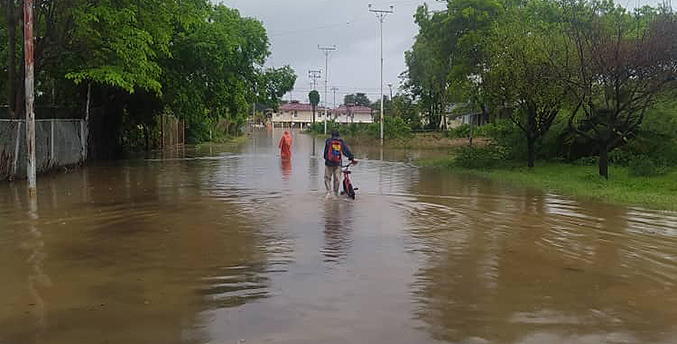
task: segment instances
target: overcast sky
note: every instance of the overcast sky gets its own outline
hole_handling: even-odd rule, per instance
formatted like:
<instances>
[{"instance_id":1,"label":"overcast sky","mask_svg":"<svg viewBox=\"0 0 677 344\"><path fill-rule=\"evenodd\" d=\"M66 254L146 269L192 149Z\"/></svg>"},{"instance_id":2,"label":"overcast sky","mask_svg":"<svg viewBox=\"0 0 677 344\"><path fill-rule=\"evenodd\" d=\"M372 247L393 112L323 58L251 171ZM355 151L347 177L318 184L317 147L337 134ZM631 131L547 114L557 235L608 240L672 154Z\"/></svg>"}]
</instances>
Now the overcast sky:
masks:
<instances>
[{"instance_id":1,"label":"overcast sky","mask_svg":"<svg viewBox=\"0 0 677 344\"><path fill-rule=\"evenodd\" d=\"M307 72L312 69L323 69L322 79L318 81L317 88L324 99L324 78L325 60L324 53L317 48L318 44L325 46L337 45L338 51L331 53L329 60L329 88L335 86L340 89L336 93L336 102L340 104L345 94L359 92L367 93L370 99L377 100L379 92L379 23L375 15L368 11L368 4L373 3L375 8L387 9L391 3L394 7L394 13L389 15L384 22L384 94L389 94L388 83L393 83L393 93L396 93L400 81L398 75L405 70L404 52L410 49L417 31L413 18L416 8L427 1L431 9L444 9L445 5L434 0L395 0L390 2L378 0L220 0L226 6L238 9L243 16L255 17L263 22L271 42L271 55L268 62L269 66L279 67L287 64L293 67L298 76L293 96L295 100L307 101L307 95L311 88ZM329 91L329 105L333 105L333 92ZM290 98L288 93L284 99Z\"/></svg>"},{"instance_id":2,"label":"overcast sky","mask_svg":"<svg viewBox=\"0 0 677 344\"><path fill-rule=\"evenodd\" d=\"M329 88L336 85L339 89L336 94L336 101L339 105L346 93L366 92L371 100L379 99L379 24L376 16L368 11L368 3L379 9L388 9L389 5L394 5L394 13L389 15L384 23L384 94L389 94L388 83L393 83L393 93L397 93L397 87L400 81L398 77L405 69L404 52L410 49L418 29L413 17L417 7L427 2L431 10L445 9L445 2L434 0L395 0L391 2L380 0L214 0L239 10L243 16L255 17L263 22L271 42L271 55L267 64L276 67L291 64L298 76L292 98L306 102L308 93L311 89L308 71L312 69L323 69L322 79L318 81L317 88L324 100L324 72L325 60L323 52L317 49L318 44L325 46L337 45L338 50L329 56ZM655 5L661 0L616 0L616 2L627 8L648 4ZM333 105L333 93L329 91L329 105ZM284 99L290 99L288 93Z\"/></svg>"}]
</instances>

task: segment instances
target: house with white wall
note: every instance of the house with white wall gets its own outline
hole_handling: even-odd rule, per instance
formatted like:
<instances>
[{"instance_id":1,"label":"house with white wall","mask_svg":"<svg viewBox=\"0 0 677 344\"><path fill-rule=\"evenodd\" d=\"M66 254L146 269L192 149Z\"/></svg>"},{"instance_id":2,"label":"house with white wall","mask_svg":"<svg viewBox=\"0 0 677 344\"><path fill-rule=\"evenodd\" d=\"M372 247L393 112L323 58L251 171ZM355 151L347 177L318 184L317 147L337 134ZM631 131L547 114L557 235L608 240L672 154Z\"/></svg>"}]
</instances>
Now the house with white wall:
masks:
<instances>
[{"instance_id":1,"label":"house with white wall","mask_svg":"<svg viewBox=\"0 0 677 344\"><path fill-rule=\"evenodd\" d=\"M347 105L342 105L338 108L333 110L333 117L329 118L339 123L372 123L374 122L372 113L374 112L370 107Z\"/></svg>"},{"instance_id":2,"label":"house with white wall","mask_svg":"<svg viewBox=\"0 0 677 344\"><path fill-rule=\"evenodd\" d=\"M275 126L290 127L304 127L313 122L313 109L311 104L305 104L297 101L293 101L290 103L280 105L277 111L272 111L270 120ZM324 115L324 107L320 106L315 106L315 122L323 122L325 118Z\"/></svg>"}]
</instances>

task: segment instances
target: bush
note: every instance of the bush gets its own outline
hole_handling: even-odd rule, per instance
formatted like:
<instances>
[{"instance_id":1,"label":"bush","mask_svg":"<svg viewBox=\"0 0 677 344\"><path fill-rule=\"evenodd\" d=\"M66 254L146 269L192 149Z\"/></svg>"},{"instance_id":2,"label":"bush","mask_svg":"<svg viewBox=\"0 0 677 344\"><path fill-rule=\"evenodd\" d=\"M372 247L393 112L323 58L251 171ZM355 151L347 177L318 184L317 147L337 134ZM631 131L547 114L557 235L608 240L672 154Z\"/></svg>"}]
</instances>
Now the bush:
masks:
<instances>
[{"instance_id":1,"label":"bush","mask_svg":"<svg viewBox=\"0 0 677 344\"><path fill-rule=\"evenodd\" d=\"M380 138L380 123L342 123L331 121L327 122L327 123L327 131L328 133L335 129L340 131L342 136L357 136L366 135L375 138ZM384 125L384 136L389 139L396 138L404 138L409 137L412 133L412 129L406 124L404 120L398 117L394 118L386 117ZM324 134L324 122L316 122L308 127L307 131L317 134Z\"/></svg>"},{"instance_id":2,"label":"bush","mask_svg":"<svg viewBox=\"0 0 677 344\"><path fill-rule=\"evenodd\" d=\"M642 155L638 155L631 158L628 165L629 174L633 176L649 177L654 176L665 174L667 172L667 168L663 165L656 162L649 157Z\"/></svg>"},{"instance_id":3,"label":"bush","mask_svg":"<svg viewBox=\"0 0 677 344\"><path fill-rule=\"evenodd\" d=\"M470 131L470 127L468 124L464 124L458 127L449 129L445 134L448 138L465 138L469 137Z\"/></svg>"},{"instance_id":4,"label":"bush","mask_svg":"<svg viewBox=\"0 0 677 344\"><path fill-rule=\"evenodd\" d=\"M574 161L573 163L574 165L585 166L594 166L599 164L599 158L595 156L591 156L587 157L583 157Z\"/></svg>"},{"instance_id":5,"label":"bush","mask_svg":"<svg viewBox=\"0 0 677 344\"><path fill-rule=\"evenodd\" d=\"M628 150L620 149L616 149L609 153L609 161L611 164L628 167L632 159L638 156Z\"/></svg>"},{"instance_id":6,"label":"bush","mask_svg":"<svg viewBox=\"0 0 677 344\"><path fill-rule=\"evenodd\" d=\"M472 147L466 146L459 149L454 161L455 164L460 167L472 169L488 169L496 167L505 163L506 157L506 150L502 147L495 145L490 145L486 147Z\"/></svg>"},{"instance_id":7,"label":"bush","mask_svg":"<svg viewBox=\"0 0 677 344\"><path fill-rule=\"evenodd\" d=\"M384 124L384 138L404 138L409 137L412 133L412 129L405 122L402 118L396 117L386 117ZM380 127L379 129L379 137L380 135Z\"/></svg>"}]
</instances>

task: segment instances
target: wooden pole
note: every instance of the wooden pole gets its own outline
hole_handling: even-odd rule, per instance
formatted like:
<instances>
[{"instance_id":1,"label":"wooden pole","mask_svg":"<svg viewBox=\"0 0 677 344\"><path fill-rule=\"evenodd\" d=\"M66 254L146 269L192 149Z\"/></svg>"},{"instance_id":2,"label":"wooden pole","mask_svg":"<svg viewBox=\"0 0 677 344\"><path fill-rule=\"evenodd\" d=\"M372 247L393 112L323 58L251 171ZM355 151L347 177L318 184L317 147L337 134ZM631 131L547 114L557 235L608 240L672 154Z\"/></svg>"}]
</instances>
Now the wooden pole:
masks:
<instances>
[{"instance_id":1,"label":"wooden pole","mask_svg":"<svg viewBox=\"0 0 677 344\"><path fill-rule=\"evenodd\" d=\"M25 91L27 138L27 150L28 154L27 173L29 196L36 196L36 165L35 142L35 125L34 102L34 64L33 41L33 0L24 0L24 52L25 74Z\"/></svg>"}]
</instances>

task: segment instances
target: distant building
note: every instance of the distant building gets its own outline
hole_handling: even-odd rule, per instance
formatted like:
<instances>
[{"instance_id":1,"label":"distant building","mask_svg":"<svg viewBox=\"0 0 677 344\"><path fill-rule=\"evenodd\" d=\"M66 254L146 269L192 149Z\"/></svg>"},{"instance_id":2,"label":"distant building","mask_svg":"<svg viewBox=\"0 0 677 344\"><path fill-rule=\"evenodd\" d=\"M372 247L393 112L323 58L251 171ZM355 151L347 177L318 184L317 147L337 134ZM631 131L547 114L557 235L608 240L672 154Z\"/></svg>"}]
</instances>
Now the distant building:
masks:
<instances>
[{"instance_id":1,"label":"distant building","mask_svg":"<svg viewBox=\"0 0 677 344\"><path fill-rule=\"evenodd\" d=\"M297 101L292 101L291 103L283 104L279 106L278 110L270 112L270 120L275 126L290 127L304 127L312 123L312 105L301 103ZM347 106L343 105L338 108L333 110L329 109L327 115L326 119L324 115L324 107L318 106L315 109L315 122L323 122L326 120L342 123L373 123L372 110L371 108L360 106Z\"/></svg>"},{"instance_id":2,"label":"distant building","mask_svg":"<svg viewBox=\"0 0 677 344\"><path fill-rule=\"evenodd\" d=\"M348 106L342 105L338 108L333 111L333 118L336 122L343 123L372 123L374 122L372 113L374 112L371 108L362 106L354 106L349 104Z\"/></svg>"},{"instance_id":3,"label":"distant building","mask_svg":"<svg viewBox=\"0 0 677 344\"><path fill-rule=\"evenodd\" d=\"M311 104L306 104L295 101L290 102L292 103L282 104L279 106L278 110L271 113L271 121L274 125L278 125L286 127L304 127L313 122L313 110ZM315 109L315 121L320 122L324 121L324 107L316 106Z\"/></svg>"}]
</instances>

